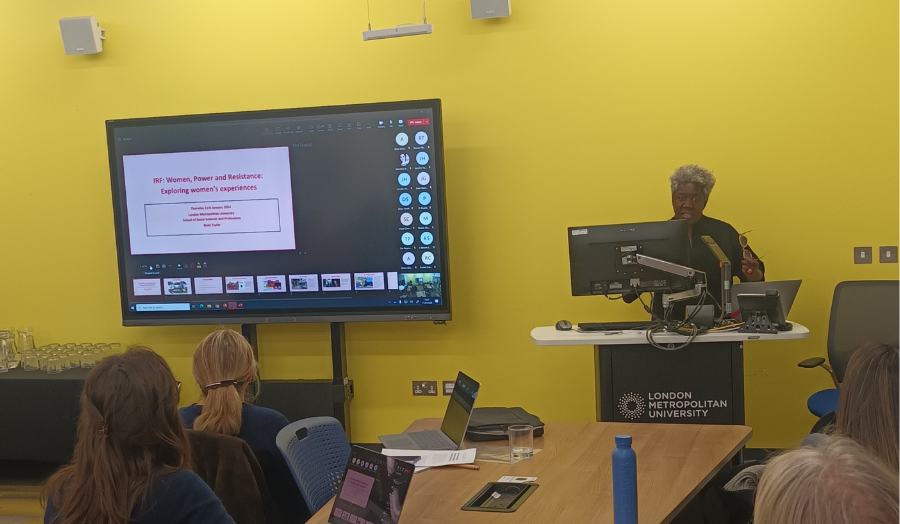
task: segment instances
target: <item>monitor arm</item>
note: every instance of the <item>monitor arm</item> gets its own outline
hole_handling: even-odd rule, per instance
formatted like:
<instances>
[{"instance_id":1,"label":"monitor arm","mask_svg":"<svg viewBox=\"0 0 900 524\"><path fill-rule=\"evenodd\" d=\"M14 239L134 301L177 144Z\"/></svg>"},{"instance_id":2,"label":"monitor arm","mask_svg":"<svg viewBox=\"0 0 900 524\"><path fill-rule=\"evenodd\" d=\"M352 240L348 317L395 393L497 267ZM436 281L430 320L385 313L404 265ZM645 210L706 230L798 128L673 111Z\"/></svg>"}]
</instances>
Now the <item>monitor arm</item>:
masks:
<instances>
[{"instance_id":1,"label":"monitor arm","mask_svg":"<svg viewBox=\"0 0 900 524\"><path fill-rule=\"evenodd\" d=\"M704 272L691 268L659 259L640 254L635 255L636 262L640 265L680 277L695 280L695 287L691 290L670 294L663 294L662 299L663 307L668 308L670 303L690 299L699 296L705 291L706 285L706 276Z\"/></svg>"}]
</instances>

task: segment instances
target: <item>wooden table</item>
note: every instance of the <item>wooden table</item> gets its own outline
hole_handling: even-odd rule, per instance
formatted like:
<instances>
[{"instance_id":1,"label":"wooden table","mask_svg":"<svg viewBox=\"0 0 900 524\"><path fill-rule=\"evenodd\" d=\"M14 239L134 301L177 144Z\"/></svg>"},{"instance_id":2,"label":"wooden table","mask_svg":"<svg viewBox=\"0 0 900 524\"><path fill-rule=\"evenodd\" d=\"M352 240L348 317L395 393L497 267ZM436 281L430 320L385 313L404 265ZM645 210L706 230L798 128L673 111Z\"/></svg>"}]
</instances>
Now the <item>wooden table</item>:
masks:
<instances>
[{"instance_id":1,"label":"wooden table","mask_svg":"<svg viewBox=\"0 0 900 524\"><path fill-rule=\"evenodd\" d=\"M532 458L515 464L481 463L479 471L457 468L435 468L414 475L399 524L496 523L516 524L577 523L613 523L611 460L615 434L631 434L637 456L639 524L668 523L691 499L742 447L751 438L752 430L747 426L582 422L547 422L545 437L535 439L535 448L543 450ZM461 511L460 507L489 481L496 481L503 475L536 476L540 488L513 514ZM439 428L441 419L425 419L414 422L407 431ZM332 506L330 501L310 519L310 524L326 523ZM467 443L468 447L477 447L477 443Z\"/></svg>"}]
</instances>

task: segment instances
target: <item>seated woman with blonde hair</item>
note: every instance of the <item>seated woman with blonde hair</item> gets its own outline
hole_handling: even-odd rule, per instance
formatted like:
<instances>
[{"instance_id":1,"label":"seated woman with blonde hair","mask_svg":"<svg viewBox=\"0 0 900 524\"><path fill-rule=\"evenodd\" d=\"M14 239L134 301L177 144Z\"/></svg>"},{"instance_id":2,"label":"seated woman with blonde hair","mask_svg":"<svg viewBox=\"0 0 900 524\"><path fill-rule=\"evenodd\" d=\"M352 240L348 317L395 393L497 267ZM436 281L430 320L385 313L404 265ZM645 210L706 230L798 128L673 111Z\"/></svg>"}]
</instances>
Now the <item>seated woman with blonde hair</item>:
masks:
<instances>
[{"instance_id":1,"label":"seated woman with blonde hair","mask_svg":"<svg viewBox=\"0 0 900 524\"><path fill-rule=\"evenodd\" d=\"M198 346L193 357L192 372L201 390L201 399L195 404L180 409L180 414L185 426L191 429L234 436L245 440L259 462L265 478L269 493L280 511L285 522L302 522L309 518L310 514L285 460L277 447L275 439L278 432L288 424L288 420L281 414L274 410L249 404L254 400L253 390L249 387L252 382L258 384L258 368L251 345L241 334L229 329L222 329L209 334Z\"/></svg>"},{"instance_id":2,"label":"seated woman with blonde hair","mask_svg":"<svg viewBox=\"0 0 900 524\"><path fill-rule=\"evenodd\" d=\"M179 388L165 360L147 348L131 348L124 354L107 357L88 373L81 395L76 444L71 462L48 479L44 493L46 504L44 524L148 524L155 523L178 524L235 524L220 501L202 479L190 470L190 448L177 411Z\"/></svg>"}]
</instances>

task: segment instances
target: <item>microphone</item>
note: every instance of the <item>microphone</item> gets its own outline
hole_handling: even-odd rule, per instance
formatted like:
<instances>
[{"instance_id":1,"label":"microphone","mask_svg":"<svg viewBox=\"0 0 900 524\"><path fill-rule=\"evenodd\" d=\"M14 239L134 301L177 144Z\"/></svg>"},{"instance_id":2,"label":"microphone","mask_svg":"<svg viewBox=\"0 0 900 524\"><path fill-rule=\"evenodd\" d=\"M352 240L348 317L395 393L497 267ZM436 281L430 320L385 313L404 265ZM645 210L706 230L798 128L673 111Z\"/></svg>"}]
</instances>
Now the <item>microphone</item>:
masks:
<instances>
[{"instance_id":1,"label":"microphone","mask_svg":"<svg viewBox=\"0 0 900 524\"><path fill-rule=\"evenodd\" d=\"M731 263L723 251L716 243L711 236L705 235L700 237L717 259L721 270L722 294L721 298L722 312L722 318L726 317L730 318L732 312L731 295L732 274L731 269Z\"/></svg>"}]
</instances>

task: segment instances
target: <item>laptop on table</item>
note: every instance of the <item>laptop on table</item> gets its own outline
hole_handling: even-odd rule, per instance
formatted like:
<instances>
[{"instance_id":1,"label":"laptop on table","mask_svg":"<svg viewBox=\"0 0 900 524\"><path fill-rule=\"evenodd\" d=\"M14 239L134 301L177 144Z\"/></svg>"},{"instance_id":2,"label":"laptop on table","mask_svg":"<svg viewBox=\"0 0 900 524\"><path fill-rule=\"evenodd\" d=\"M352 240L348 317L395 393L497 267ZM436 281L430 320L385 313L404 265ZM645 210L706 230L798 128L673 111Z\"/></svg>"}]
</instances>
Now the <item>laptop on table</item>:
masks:
<instances>
[{"instance_id":1,"label":"laptop on table","mask_svg":"<svg viewBox=\"0 0 900 524\"><path fill-rule=\"evenodd\" d=\"M480 386L480 384L459 371L440 430L431 430L383 436L378 437L386 449L440 450L452 450L459 449L463 440Z\"/></svg>"},{"instance_id":2,"label":"laptop on table","mask_svg":"<svg viewBox=\"0 0 900 524\"><path fill-rule=\"evenodd\" d=\"M414 471L413 465L392 457L388 457L364 448L353 446L347 464L340 489L336 497L328 520L328 524L397 524Z\"/></svg>"}]
</instances>

